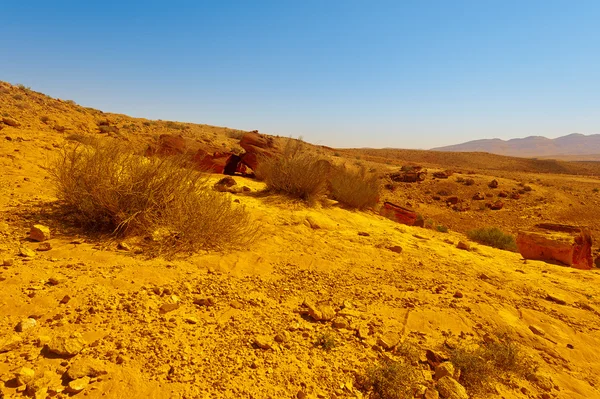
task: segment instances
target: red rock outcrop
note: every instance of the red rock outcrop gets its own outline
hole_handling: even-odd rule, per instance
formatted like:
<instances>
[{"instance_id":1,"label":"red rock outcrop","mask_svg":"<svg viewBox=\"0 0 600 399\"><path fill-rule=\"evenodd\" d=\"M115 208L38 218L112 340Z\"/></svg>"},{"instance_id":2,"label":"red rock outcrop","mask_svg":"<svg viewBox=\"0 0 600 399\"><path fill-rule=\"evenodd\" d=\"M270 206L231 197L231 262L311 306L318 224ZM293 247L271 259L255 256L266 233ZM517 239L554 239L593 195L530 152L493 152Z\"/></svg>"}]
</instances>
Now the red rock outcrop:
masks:
<instances>
[{"instance_id":1,"label":"red rock outcrop","mask_svg":"<svg viewBox=\"0 0 600 399\"><path fill-rule=\"evenodd\" d=\"M184 154L187 150L187 146L185 140L182 136L176 136L164 134L164 135L159 136L158 140L156 144L150 145L146 151L146 156L151 156L156 155L160 156L179 155Z\"/></svg>"},{"instance_id":2,"label":"red rock outcrop","mask_svg":"<svg viewBox=\"0 0 600 399\"><path fill-rule=\"evenodd\" d=\"M411 210L389 202L385 202L380 212L381 215L397 222L411 226L414 225L417 218L417 213Z\"/></svg>"},{"instance_id":3,"label":"red rock outcrop","mask_svg":"<svg viewBox=\"0 0 600 399\"><path fill-rule=\"evenodd\" d=\"M241 157L241 162L249 167L253 170L256 170L260 157L273 157L278 151L275 146L272 138L260 134L256 131L252 131L252 132L244 134L240 141L239 145L246 151Z\"/></svg>"},{"instance_id":4,"label":"red rock outcrop","mask_svg":"<svg viewBox=\"0 0 600 399\"><path fill-rule=\"evenodd\" d=\"M580 231L578 235L566 234L550 234L531 232L519 232L516 242L520 253L525 259L539 260L550 262L557 262L580 269L591 269L593 266L593 260L591 251L592 241L591 235L586 231Z\"/></svg>"}]
</instances>

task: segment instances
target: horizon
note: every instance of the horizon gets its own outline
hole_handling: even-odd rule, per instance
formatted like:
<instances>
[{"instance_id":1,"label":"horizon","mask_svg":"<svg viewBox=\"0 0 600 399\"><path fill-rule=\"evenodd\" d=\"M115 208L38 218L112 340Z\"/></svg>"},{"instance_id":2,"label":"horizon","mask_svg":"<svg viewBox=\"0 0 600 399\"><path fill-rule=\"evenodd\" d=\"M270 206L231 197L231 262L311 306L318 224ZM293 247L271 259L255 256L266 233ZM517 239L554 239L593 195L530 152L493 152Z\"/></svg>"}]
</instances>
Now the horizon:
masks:
<instances>
[{"instance_id":1,"label":"horizon","mask_svg":"<svg viewBox=\"0 0 600 399\"><path fill-rule=\"evenodd\" d=\"M81 105L137 117L214 125L284 136L303 137L307 142L339 148L405 148L428 149L495 137L504 140L534 136L557 138L577 132L586 135L599 134L598 93L600 81L595 70L600 54L594 51L600 4L589 1L571 3L564 1L488 4L466 1L449 4L438 0L427 5L384 1L368 5L358 1L291 4L267 1L251 5L235 1L209 5L184 2L167 9L157 2L119 4L111 1L99 5L65 2L49 4L34 1L26 5L12 4L5 7L0 32L6 40L4 51L11 59L0 66L1 80L26 86L53 97L73 100Z\"/></svg>"}]
</instances>

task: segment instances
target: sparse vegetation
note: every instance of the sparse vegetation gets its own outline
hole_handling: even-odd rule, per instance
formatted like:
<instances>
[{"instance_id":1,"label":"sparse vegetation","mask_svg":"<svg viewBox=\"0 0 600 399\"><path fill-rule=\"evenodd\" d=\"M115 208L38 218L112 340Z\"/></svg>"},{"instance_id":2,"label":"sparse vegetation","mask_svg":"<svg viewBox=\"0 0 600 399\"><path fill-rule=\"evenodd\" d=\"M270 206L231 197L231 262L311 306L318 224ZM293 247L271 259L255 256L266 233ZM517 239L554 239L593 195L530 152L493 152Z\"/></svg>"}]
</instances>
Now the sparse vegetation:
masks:
<instances>
[{"instance_id":1,"label":"sparse vegetation","mask_svg":"<svg viewBox=\"0 0 600 399\"><path fill-rule=\"evenodd\" d=\"M484 228L472 230L467 233L467 235L470 239L479 243L500 249L511 251L516 251L517 249L515 238L513 235L507 234L496 227L490 227L488 228Z\"/></svg>"},{"instance_id":2,"label":"sparse vegetation","mask_svg":"<svg viewBox=\"0 0 600 399\"><path fill-rule=\"evenodd\" d=\"M183 124L171 121L168 121L165 123L167 128L172 129L179 130L183 130L187 127Z\"/></svg>"},{"instance_id":3,"label":"sparse vegetation","mask_svg":"<svg viewBox=\"0 0 600 399\"><path fill-rule=\"evenodd\" d=\"M364 390L373 392L371 397L378 399L403 399L413 397L413 386L418 380L418 370L405 361L394 361L387 359L382 359L378 364L373 366L368 369L365 375L359 378L359 383Z\"/></svg>"},{"instance_id":4,"label":"sparse vegetation","mask_svg":"<svg viewBox=\"0 0 600 399\"><path fill-rule=\"evenodd\" d=\"M93 230L111 232L119 237L133 234L149 237L152 245L159 253L185 252L242 243L252 238L255 231L244 208L233 204L229 198L210 189L206 178L196 170L186 167L186 162L176 157L162 158L147 158L137 155L132 149L121 144L96 141L90 146L80 145L64 151L49 169L55 184L58 196L72 213L76 221L82 226Z\"/></svg>"},{"instance_id":5,"label":"sparse vegetation","mask_svg":"<svg viewBox=\"0 0 600 399\"><path fill-rule=\"evenodd\" d=\"M329 183L332 198L338 201L342 204L351 208L363 209L375 206L379 198L379 182L376 174L366 172L365 167L361 168L357 171L353 171L343 166L339 167L335 167L330 174Z\"/></svg>"},{"instance_id":6,"label":"sparse vegetation","mask_svg":"<svg viewBox=\"0 0 600 399\"><path fill-rule=\"evenodd\" d=\"M482 393L489 392L492 388L492 382L503 374L513 374L525 378L533 374L537 367L535 363L523 353L518 345L507 335L497 335L489 338L479 344L461 345L451 350L451 362L461 371L460 382L472 393Z\"/></svg>"},{"instance_id":7,"label":"sparse vegetation","mask_svg":"<svg viewBox=\"0 0 600 399\"><path fill-rule=\"evenodd\" d=\"M438 225L437 224L436 229L438 232L447 233L449 230L447 226L443 225Z\"/></svg>"},{"instance_id":8,"label":"sparse vegetation","mask_svg":"<svg viewBox=\"0 0 600 399\"><path fill-rule=\"evenodd\" d=\"M44 115L40 117L40 121L43 123L47 124L50 120L49 116L45 115Z\"/></svg>"},{"instance_id":9,"label":"sparse vegetation","mask_svg":"<svg viewBox=\"0 0 600 399\"><path fill-rule=\"evenodd\" d=\"M309 203L313 203L327 192L327 179L331 165L306 148L302 141L289 139L286 144L282 156L264 157L260 160L256 173L257 177L265 181L268 190L286 194L292 197L300 199Z\"/></svg>"},{"instance_id":10,"label":"sparse vegetation","mask_svg":"<svg viewBox=\"0 0 600 399\"><path fill-rule=\"evenodd\" d=\"M332 333L322 333L318 335L317 340L315 344L315 346L319 347L327 351L329 351L336 347L337 345L335 338Z\"/></svg>"},{"instance_id":11,"label":"sparse vegetation","mask_svg":"<svg viewBox=\"0 0 600 399\"><path fill-rule=\"evenodd\" d=\"M12 96L14 100L20 101L24 100L24 96L20 94L15 94Z\"/></svg>"}]
</instances>

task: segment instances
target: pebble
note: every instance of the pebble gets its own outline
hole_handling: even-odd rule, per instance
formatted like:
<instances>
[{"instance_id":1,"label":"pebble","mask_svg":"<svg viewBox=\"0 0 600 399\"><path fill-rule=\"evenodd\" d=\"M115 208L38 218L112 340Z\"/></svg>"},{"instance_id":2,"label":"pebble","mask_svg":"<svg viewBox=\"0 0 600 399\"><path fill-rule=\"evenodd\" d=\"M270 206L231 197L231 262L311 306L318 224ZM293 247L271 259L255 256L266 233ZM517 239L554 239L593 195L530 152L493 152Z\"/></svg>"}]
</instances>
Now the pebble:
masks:
<instances>
[{"instance_id":1,"label":"pebble","mask_svg":"<svg viewBox=\"0 0 600 399\"><path fill-rule=\"evenodd\" d=\"M43 242L39 244L36 250L40 252L48 251L52 249L52 247L50 243L48 242Z\"/></svg>"},{"instance_id":2,"label":"pebble","mask_svg":"<svg viewBox=\"0 0 600 399\"><path fill-rule=\"evenodd\" d=\"M32 318L28 318L21 321L16 325L15 330L15 331L19 332L23 332L33 328L36 327L37 323L38 322L34 319Z\"/></svg>"},{"instance_id":3,"label":"pebble","mask_svg":"<svg viewBox=\"0 0 600 399\"><path fill-rule=\"evenodd\" d=\"M35 224L37 225L32 226L30 231L29 236L30 239L35 241L42 242L50 239L51 238L50 231L49 227L39 224Z\"/></svg>"},{"instance_id":4,"label":"pebble","mask_svg":"<svg viewBox=\"0 0 600 399\"><path fill-rule=\"evenodd\" d=\"M455 246L459 249L464 250L470 250L470 245L467 243L463 241L459 241L457 245Z\"/></svg>"},{"instance_id":5,"label":"pebble","mask_svg":"<svg viewBox=\"0 0 600 399\"><path fill-rule=\"evenodd\" d=\"M215 302L213 298L211 297L199 297L194 299L193 303L200 306L207 306L205 307L214 306L215 304Z\"/></svg>"}]
</instances>

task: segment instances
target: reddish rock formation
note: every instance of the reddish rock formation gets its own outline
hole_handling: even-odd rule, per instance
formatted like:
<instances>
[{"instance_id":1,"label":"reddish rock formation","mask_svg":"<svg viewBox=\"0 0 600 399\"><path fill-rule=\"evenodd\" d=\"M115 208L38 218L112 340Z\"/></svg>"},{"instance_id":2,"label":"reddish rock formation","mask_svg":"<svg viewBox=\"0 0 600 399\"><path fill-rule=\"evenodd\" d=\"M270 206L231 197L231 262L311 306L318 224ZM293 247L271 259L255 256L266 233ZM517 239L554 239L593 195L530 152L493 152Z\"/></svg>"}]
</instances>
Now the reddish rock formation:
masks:
<instances>
[{"instance_id":1,"label":"reddish rock formation","mask_svg":"<svg viewBox=\"0 0 600 399\"><path fill-rule=\"evenodd\" d=\"M278 152L273 142L272 138L260 134L256 131L252 131L252 132L244 134L240 141L240 145L246 152L241 157L241 162L248 166L255 171L260 157L271 157Z\"/></svg>"},{"instance_id":2,"label":"reddish rock formation","mask_svg":"<svg viewBox=\"0 0 600 399\"><path fill-rule=\"evenodd\" d=\"M547 234L531 232L520 232L516 240L519 251L525 259L539 260L550 262L557 262L580 269L591 269L593 266L593 260L591 251L592 241L591 235L586 231L581 231L578 235L564 234Z\"/></svg>"},{"instance_id":3,"label":"reddish rock formation","mask_svg":"<svg viewBox=\"0 0 600 399\"><path fill-rule=\"evenodd\" d=\"M502 201L499 200L490 205L489 208L492 210L499 210L503 208L504 204Z\"/></svg>"},{"instance_id":4,"label":"reddish rock formation","mask_svg":"<svg viewBox=\"0 0 600 399\"><path fill-rule=\"evenodd\" d=\"M458 203L459 202L459 198L456 196L450 196L452 197L447 197L446 200L447 205L454 205Z\"/></svg>"},{"instance_id":5,"label":"reddish rock formation","mask_svg":"<svg viewBox=\"0 0 600 399\"><path fill-rule=\"evenodd\" d=\"M388 218L398 222L404 224L411 226L414 225L417 218L417 213L411 210L394 204L389 202L385 202L380 212L381 215Z\"/></svg>"},{"instance_id":6,"label":"reddish rock formation","mask_svg":"<svg viewBox=\"0 0 600 399\"><path fill-rule=\"evenodd\" d=\"M485 198L485 194L481 192L479 192L475 194L474 195L472 198L474 200L484 200Z\"/></svg>"},{"instance_id":7,"label":"reddish rock formation","mask_svg":"<svg viewBox=\"0 0 600 399\"><path fill-rule=\"evenodd\" d=\"M421 167L416 167L410 170L401 170L401 171L388 174L388 176L392 181L397 182L413 183L423 181L426 179L427 172L421 170Z\"/></svg>"},{"instance_id":8,"label":"reddish rock formation","mask_svg":"<svg viewBox=\"0 0 600 399\"><path fill-rule=\"evenodd\" d=\"M499 184L498 185L498 181L494 179L494 180L491 181L488 185L488 187L493 189L497 188Z\"/></svg>"},{"instance_id":9,"label":"reddish rock formation","mask_svg":"<svg viewBox=\"0 0 600 399\"><path fill-rule=\"evenodd\" d=\"M224 173L226 167L230 157L233 155L229 153L224 153L216 152L212 155L202 149L198 149L197 153L192 157L192 161L196 167L202 170L220 174Z\"/></svg>"},{"instance_id":10,"label":"reddish rock formation","mask_svg":"<svg viewBox=\"0 0 600 399\"><path fill-rule=\"evenodd\" d=\"M440 179L446 179L451 176L452 176L454 172L450 170L445 170L447 171L443 171L435 172L433 173L433 177Z\"/></svg>"},{"instance_id":11,"label":"reddish rock formation","mask_svg":"<svg viewBox=\"0 0 600 399\"><path fill-rule=\"evenodd\" d=\"M146 151L146 156L151 156L156 155L160 156L179 155L184 154L187 150L187 146L185 140L182 136L178 136L168 135L160 135L156 144L150 145Z\"/></svg>"}]
</instances>

